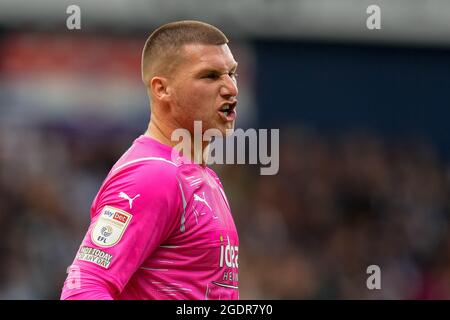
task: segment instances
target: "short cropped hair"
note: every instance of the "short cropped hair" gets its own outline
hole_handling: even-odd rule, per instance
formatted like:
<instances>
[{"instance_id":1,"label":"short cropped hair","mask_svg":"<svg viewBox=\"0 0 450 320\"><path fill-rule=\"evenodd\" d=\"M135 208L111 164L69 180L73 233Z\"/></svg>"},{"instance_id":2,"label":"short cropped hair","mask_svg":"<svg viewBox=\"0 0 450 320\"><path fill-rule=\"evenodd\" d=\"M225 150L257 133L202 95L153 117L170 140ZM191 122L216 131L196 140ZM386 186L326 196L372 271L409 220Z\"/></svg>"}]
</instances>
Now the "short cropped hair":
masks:
<instances>
[{"instance_id":1,"label":"short cropped hair","mask_svg":"<svg viewBox=\"0 0 450 320\"><path fill-rule=\"evenodd\" d=\"M156 29L148 38L143 48L141 65L142 79L146 85L151 78L156 75L167 75L174 71L175 67L179 61L180 56L183 45L190 44L221 45L228 43L228 38L218 28L206 23L198 21L184 20L186 21L179 21L166 24Z\"/></svg>"}]
</instances>

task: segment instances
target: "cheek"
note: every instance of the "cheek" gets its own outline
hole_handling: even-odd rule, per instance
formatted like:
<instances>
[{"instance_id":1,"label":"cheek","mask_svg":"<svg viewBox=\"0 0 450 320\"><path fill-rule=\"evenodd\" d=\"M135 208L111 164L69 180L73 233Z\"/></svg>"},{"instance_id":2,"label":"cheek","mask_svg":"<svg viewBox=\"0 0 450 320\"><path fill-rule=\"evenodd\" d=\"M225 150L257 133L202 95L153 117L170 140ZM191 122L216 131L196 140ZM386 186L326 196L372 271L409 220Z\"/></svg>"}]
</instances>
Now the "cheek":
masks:
<instances>
[{"instance_id":1,"label":"cheek","mask_svg":"<svg viewBox=\"0 0 450 320\"><path fill-rule=\"evenodd\" d=\"M190 83L186 82L178 87L176 93L176 105L174 111L174 116L183 127L192 129L194 121L198 120L202 121L202 126L204 130L217 126L218 117L217 110L216 112L219 93L218 88L211 84L197 83Z\"/></svg>"},{"instance_id":2,"label":"cheek","mask_svg":"<svg viewBox=\"0 0 450 320\"><path fill-rule=\"evenodd\" d=\"M218 93L215 92L213 88L202 85L193 86L187 86L180 91L179 98L179 103L181 107L182 107L192 115L201 116L210 115L212 111L215 107L215 103Z\"/></svg>"},{"instance_id":3,"label":"cheek","mask_svg":"<svg viewBox=\"0 0 450 320\"><path fill-rule=\"evenodd\" d=\"M199 104L202 100L200 96L194 92L185 89L177 91L175 98L175 104L173 110L173 116L181 126L191 131L193 130L193 124L195 120L203 120L202 113L200 109Z\"/></svg>"},{"instance_id":4,"label":"cheek","mask_svg":"<svg viewBox=\"0 0 450 320\"><path fill-rule=\"evenodd\" d=\"M177 103L180 107L187 108L192 108L192 106L196 104L201 97L200 97L202 93L199 89L194 86L190 85L180 85L175 91L175 95Z\"/></svg>"}]
</instances>

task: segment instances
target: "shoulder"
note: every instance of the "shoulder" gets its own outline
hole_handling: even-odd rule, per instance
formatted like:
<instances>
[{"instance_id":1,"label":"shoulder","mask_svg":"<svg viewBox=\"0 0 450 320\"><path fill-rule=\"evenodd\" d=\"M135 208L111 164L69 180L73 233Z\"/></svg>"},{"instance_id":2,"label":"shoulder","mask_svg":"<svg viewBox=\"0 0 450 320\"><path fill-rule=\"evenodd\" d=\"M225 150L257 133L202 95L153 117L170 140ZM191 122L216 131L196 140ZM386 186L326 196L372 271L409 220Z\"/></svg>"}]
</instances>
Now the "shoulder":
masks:
<instances>
[{"instance_id":1,"label":"shoulder","mask_svg":"<svg viewBox=\"0 0 450 320\"><path fill-rule=\"evenodd\" d=\"M97 199L94 202L95 214L106 205L112 206L126 211L134 215L139 215L143 212L147 212L149 207L154 211L169 211L177 212L181 204L181 196L177 178L178 166L166 159L163 158L159 159L136 159L137 161L113 168L99 192Z\"/></svg>"},{"instance_id":2,"label":"shoulder","mask_svg":"<svg viewBox=\"0 0 450 320\"><path fill-rule=\"evenodd\" d=\"M129 161L114 167L111 171L108 177L109 178L116 180L131 178L136 181L139 181L145 184L156 182L161 182L163 181L172 182L176 181L176 178L179 168L178 164L165 158L159 157L144 157Z\"/></svg>"},{"instance_id":3,"label":"shoulder","mask_svg":"<svg viewBox=\"0 0 450 320\"><path fill-rule=\"evenodd\" d=\"M135 170L148 170L153 171L157 170L162 171L172 171L178 169L179 165L171 160L164 157L152 156L147 157L141 157L133 159L130 159L127 161L118 162L111 170L111 174L116 174L120 172L129 172Z\"/></svg>"},{"instance_id":4,"label":"shoulder","mask_svg":"<svg viewBox=\"0 0 450 320\"><path fill-rule=\"evenodd\" d=\"M179 168L177 164L164 158L151 157L139 158L113 167L113 168L105 180L100 190L99 195L101 204L105 201L110 201L118 195L123 192L127 194L140 194L141 202L145 197L149 201L156 199L165 199L169 197L175 197L179 192L179 188L177 176Z\"/></svg>"}]
</instances>

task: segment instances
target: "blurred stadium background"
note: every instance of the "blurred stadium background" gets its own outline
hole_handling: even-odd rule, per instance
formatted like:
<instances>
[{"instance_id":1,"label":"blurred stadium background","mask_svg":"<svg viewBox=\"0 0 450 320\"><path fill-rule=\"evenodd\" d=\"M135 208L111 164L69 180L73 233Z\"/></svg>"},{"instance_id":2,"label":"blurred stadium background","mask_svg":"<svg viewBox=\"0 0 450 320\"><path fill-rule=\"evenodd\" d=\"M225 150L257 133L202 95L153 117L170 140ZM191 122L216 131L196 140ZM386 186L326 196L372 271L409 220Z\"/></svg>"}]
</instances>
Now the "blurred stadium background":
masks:
<instances>
[{"instance_id":1,"label":"blurred stadium background","mask_svg":"<svg viewBox=\"0 0 450 320\"><path fill-rule=\"evenodd\" d=\"M58 299L66 273L89 223L89 207L100 185L113 163L146 128L150 113L145 90L140 80L140 54L145 39L154 28L166 22L183 19L199 19L216 25L229 35L232 49L239 64L240 112L238 128L280 128L280 172L274 176L260 176L258 165L228 165L215 167L224 183L240 234L240 273L241 299L450 299L450 49L450 5L449 1L278 0L214 1L198 0L34 1L0 0L0 299ZM381 266L382 290L368 290L366 268L372 264ZM81 7L81 30L68 30L66 7L75 3ZM375 3L381 7L381 30L368 30L366 7Z\"/></svg>"}]
</instances>

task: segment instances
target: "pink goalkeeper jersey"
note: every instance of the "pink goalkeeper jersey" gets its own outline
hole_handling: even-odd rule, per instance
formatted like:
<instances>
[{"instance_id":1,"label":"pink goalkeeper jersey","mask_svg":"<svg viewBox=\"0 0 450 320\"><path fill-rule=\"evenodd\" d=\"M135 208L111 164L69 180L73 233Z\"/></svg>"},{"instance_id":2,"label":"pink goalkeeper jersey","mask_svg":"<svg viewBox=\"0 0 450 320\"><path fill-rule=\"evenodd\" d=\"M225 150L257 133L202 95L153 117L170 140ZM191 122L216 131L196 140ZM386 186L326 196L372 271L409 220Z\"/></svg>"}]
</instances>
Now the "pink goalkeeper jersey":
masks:
<instances>
[{"instance_id":1,"label":"pink goalkeeper jersey","mask_svg":"<svg viewBox=\"0 0 450 320\"><path fill-rule=\"evenodd\" d=\"M98 279L105 283L113 299L239 299L238 284L238 252L239 240L228 202L219 179L211 169L179 159L174 163L171 158L172 148L142 134L113 167L103 183L91 207L91 224L70 269L74 274L70 274L64 285L61 298L66 299L77 295L89 283L88 279ZM74 282L73 275L78 277Z\"/></svg>"}]
</instances>

